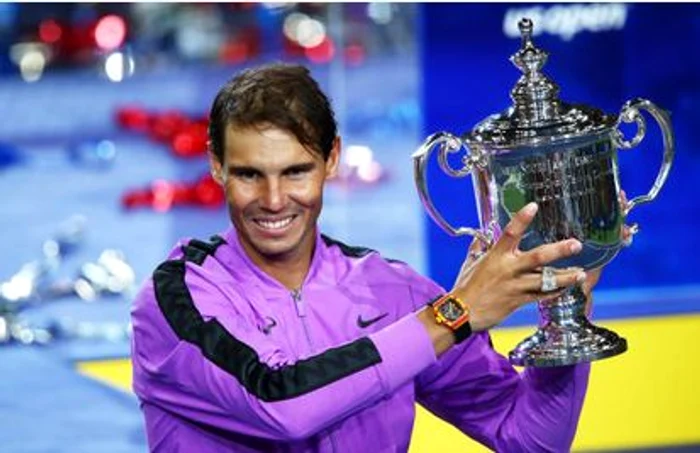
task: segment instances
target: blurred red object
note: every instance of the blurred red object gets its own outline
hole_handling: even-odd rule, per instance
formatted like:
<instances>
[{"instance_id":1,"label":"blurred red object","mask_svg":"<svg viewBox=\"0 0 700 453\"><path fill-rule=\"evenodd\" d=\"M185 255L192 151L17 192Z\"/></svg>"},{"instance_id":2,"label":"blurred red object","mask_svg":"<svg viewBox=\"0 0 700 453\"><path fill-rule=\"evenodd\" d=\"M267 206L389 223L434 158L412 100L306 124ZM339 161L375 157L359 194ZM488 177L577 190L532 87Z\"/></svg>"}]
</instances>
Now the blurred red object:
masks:
<instances>
[{"instance_id":1,"label":"blurred red object","mask_svg":"<svg viewBox=\"0 0 700 453\"><path fill-rule=\"evenodd\" d=\"M345 49L344 55L345 59L349 64L354 65L359 65L365 60L366 52L364 48L361 44L349 44Z\"/></svg>"},{"instance_id":2,"label":"blurred red object","mask_svg":"<svg viewBox=\"0 0 700 453\"><path fill-rule=\"evenodd\" d=\"M182 157L194 157L207 153L208 129L207 124L202 122L196 122L185 126L181 131L176 133L172 141L172 148L175 155Z\"/></svg>"},{"instance_id":3,"label":"blurred red object","mask_svg":"<svg viewBox=\"0 0 700 453\"><path fill-rule=\"evenodd\" d=\"M171 182L163 180L156 180L147 188L127 191L122 197L122 206L127 209L148 208L158 212L166 212L177 206L189 206L209 208L217 208L225 204L225 197L221 187L208 173L193 183L188 183L179 181Z\"/></svg>"},{"instance_id":4,"label":"blurred red object","mask_svg":"<svg viewBox=\"0 0 700 453\"><path fill-rule=\"evenodd\" d=\"M145 109L135 106L127 106L117 109L116 115L117 123L122 127L128 130L142 131L146 131L151 121L151 117Z\"/></svg>"},{"instance_id":5,"label":"blurred red object","mask_svg":"<svg viewBox=\"0 0 700 453\"><path fill-rule=\"evenodd\" d=\"M333 58L335 54L335 46L333 41L330 37L326 35L321 42L317 46L308 48L305 49L305 54L309 60L314 63L321 64L330 62Z\"/></svg>"},{"instance_id":6,"label":"blurred red object","mask_svg":"<svg viewBox=\"0 0 700 453\"><path fill-rule=\"evenodd\" d=\"M122 46L125 40L127 33L127 25L125 20L120 16L112 14L100 18L95 25L93 33L95 43L99 49L107 51L113 50Z\"/></svg>"},{"instance_id":7,"label":"blurred red object","mask_svg":"<svg viewBox=\"0 0 700 453\"><path fill-rule=\"evenodd\" d=\"M56 60L59 62L70 62L82 64L87 64L94 61L95 53L97 49L94 37L94 32L97 22L96 20L87 20L76 22L63 25L59 24L61 27L61 33L57 40L52 43L53 48L56 53Z\"/></svg>"},{"instance_id":8,"label":"blurred red object","mask_svg":"<svg viewBox=\"0 0 700 453\"><path fill-rule=\"evenodd\" d=\"M171 141L177 132L178 132L188 125L192 122L181 111L168 111L161 114L157 114L153 116L149 129L149 135L157 141L167 143Z\"/></svg>"},{"instance_id":9,"label":"blurred red object","mask_svg":"<svg viewBox=\"0 0 700 453\"><path fill-rule=\"evenodd\" d=\"M115 117L117 122L122 128L133 131L146 133L148 137L157 142L170 145L172 153L178 157L189 158L205 155L207 151L209 119L208 115L196 116L189 116L178 110L171 110L160 113L149 112L140 106L129 105L118 108Z\"/></svg>"},{"instance_id":10,"label":"blurred red object","mask_svg":"<svg viewBox=\"0 0 700 453\"><path fill-rule=\"evenodd\" d=\"M39 26L39 36L41 40L47 44L54 44L60 40L63 34L63 30L61 25L56 21L52 19L48 19L42 21Z\"/></svg>"},{"instance_id":11,"label":"blurred red object","mask_svg":"<svg viewBox=\"0 0 700 453\"><path fill-rule=\"evenodd\" d=\"M219 183L214 180L210 173L206 173L194 186L194 197L200 205L207 207L215 208L225 204L225 195L223 190Z\"/></svg>"}]
</instances>

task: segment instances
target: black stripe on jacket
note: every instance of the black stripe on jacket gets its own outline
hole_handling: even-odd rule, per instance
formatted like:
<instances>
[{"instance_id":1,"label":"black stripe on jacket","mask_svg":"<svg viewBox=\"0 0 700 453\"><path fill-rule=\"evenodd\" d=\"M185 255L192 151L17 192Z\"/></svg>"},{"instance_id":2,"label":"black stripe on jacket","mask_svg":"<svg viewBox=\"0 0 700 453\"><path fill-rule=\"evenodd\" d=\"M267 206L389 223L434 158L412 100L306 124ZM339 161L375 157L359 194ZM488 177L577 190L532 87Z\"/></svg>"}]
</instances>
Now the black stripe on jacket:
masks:
<instances>
[{"instance_id":1,"label":"black stripe on jacket","mask_svg":"<svg viewBox=\"0 0 700 453\"><path fill-rule=\"evenodd\" d=\"M362 246L350 246L338 240L322 234L321 236L326 245L330 247L333 246L337 246L345 256L353 258L361 258L371 253L378 253L376 250ZM384 260L390 263L397 263L406 264L403 261L395 259L382 257Z\"/></svg>"},{"instance_id":2,"label":"black stripe on jacket","mask_svg":"<svg viewBox=\"0 0 700 453\"><path fill-rule=\"evenodd\" d=\"M381 362L381 358L374 344L367 338L361 338L343 346L329 349L320 354L298 361L294 364L275 369L260 361L256 351L232 335L215 319L205 321L197 309L185 281L186 262L189 261L201 266L208 255L213 255L218 247L225 242L221 237L214 236L211 243L193 240L183 247L184 258L167 261L158 266L153 275L156 299L165 318L178 337L198 347L206 358L237 379L252 395L265 402L274 402L296 397L315 390Z\"/></svg>"}]
</instances>

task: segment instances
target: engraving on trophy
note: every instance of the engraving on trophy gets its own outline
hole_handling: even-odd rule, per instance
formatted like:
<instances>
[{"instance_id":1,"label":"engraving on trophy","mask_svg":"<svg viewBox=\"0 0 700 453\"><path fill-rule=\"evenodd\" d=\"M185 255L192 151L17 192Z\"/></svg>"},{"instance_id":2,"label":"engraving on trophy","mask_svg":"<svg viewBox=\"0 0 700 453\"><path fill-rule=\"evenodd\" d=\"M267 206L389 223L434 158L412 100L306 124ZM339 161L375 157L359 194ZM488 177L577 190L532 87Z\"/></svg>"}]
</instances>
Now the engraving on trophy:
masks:
<instances>
[{"instance_id":1,"label":"engraving on trophy","mask_svg":"<svg viewBox=\"0 0 700 453\"><path fill-rule=\"evenodd\" d=\"M537 202L540 208L538 214L530 228L530 233L539 235L539 243L549 243L573 237L591 246L606 247L617 246L623 221L622 213L617 202L614 161L614 151L608 139L577 147L560 149L548 152L531 153L527 158L520 153L506 153L494 156L492 161L496 187L500 187L499 201L505 217L497 219L503 227L518 210L531 201Z\"/></svg>"}]
</instances>

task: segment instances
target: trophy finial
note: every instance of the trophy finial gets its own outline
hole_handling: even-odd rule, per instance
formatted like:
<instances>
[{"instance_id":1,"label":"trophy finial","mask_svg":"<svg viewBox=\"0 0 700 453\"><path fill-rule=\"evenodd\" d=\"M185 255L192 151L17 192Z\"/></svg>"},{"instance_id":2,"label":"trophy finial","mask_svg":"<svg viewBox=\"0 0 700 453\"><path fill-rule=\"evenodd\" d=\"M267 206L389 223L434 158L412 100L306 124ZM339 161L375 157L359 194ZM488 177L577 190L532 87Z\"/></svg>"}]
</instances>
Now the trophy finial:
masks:
<instances>
[{"instance_id":1,"label":"trophy finial","mask_svg":"<svg viewBox=\"0 0 700 453\"><path fill-rule=\"evenodd\" d=\"M535 46L532 39L534 25L530 18L523 18L517 23L522 36L521 48L510 58L514 65L524 73L511 92L511 97L515 103L514 107L517 114L521 119L527 122L536 122L545 121L557 115L559 102L558 97L559 89L556 84L540 72L547 61L548 56L547 52Z\"/></svg>"},{"instance_id":2,"label":"trophy finial","mask_svg":"<svg viewBox=\"0 0 700 453\"><path fill-rule=\"evenodd\" d=\"M523 48L530 44L531 44L533 25L532 20L528 18L523 18L518 22L518 27L521 33L522 37Z\"/></svg>"},{"instance_id":3,"label":"trophy finial","mask_svg":"<svg viewBox=\"0 0 700 453\"><path fill-rule=\"evenodd\" d=\"M548 53L536 47L532 41L533 23L531 19L524 18L519 21L518 26L522 36L521 47L517 53L511 57L511 61L523 72L528 76L532 77L534 73L540 71L546 62Z\"/></svg>"}]
</instances>

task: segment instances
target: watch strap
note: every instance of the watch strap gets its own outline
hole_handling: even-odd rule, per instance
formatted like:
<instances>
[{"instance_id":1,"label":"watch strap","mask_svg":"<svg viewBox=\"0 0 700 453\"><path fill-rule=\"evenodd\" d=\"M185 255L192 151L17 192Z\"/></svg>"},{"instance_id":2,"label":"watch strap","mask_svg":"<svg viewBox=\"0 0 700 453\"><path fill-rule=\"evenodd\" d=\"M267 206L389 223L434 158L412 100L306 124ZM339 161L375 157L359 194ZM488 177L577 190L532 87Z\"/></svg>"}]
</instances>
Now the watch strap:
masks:
<instances>
[{"instance_id":1,"label":"watch strap","mask_svg":"<svg viewBox=\"0 0 700 453\"><path fill-rule=\"evenodd\" d=\"M455 343L458 344L462 342L471 336L472 332L471 326L469 320L453 331L455 338Z\"/></svg>"}]
</instances>

